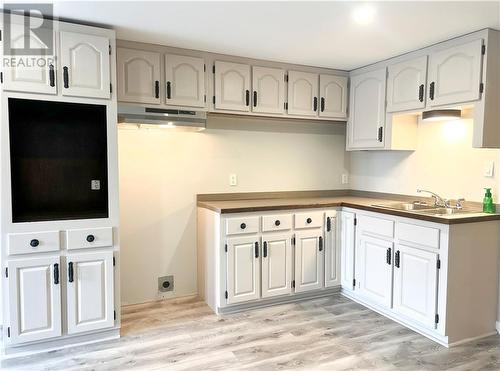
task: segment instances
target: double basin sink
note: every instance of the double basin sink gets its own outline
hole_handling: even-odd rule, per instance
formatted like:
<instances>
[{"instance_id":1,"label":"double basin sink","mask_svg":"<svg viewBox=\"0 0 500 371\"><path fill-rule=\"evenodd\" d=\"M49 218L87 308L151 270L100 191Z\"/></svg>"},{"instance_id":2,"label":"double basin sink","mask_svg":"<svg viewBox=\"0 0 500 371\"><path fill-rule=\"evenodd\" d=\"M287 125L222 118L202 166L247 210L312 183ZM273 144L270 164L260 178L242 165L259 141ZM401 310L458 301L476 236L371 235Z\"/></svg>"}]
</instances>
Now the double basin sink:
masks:
<instances>
[{"instance_id":1,"label":"double basin sink","mask_svg":"<svg viewBox=\"0 0 500 371\"><path fill-rule=\"evenodd\" d=\"M457 214L472 213L476 213L479 211L460 209L456 208L438 207L433 205L429 205L422 202L416 201L409 203L405 202L401 202L384 204L375 204L371 206L373 206L388 209L404 211L412 212L421 214L434 215L440 216Z\"/></svg>"}]
</instances>

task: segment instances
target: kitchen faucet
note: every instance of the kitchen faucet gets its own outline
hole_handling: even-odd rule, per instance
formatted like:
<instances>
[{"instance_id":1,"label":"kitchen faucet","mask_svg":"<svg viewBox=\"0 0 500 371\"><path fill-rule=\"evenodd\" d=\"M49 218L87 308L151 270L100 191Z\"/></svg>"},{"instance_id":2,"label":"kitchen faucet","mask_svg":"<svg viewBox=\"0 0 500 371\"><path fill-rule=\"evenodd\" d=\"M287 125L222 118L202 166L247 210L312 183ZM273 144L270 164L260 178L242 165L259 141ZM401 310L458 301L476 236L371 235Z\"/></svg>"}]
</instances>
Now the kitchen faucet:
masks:
<instances>
[{"instance_id":1,"label":"kitchen faucet","mask_svg":"<svg viewBox=\"0 0 500 371\"><path fill-rule=\"evenodd\" d=\"M456 204L454 207L451 206L448 200L440 196L436 193L428 190L421 189L417 189L417 192L420 193L425 192L423 193L428 193L434 198L435 202L435 206L438 207L451 208L462 209L462 202L466 199L462 198L457 199Z\"/></svg>"}]
</instances>

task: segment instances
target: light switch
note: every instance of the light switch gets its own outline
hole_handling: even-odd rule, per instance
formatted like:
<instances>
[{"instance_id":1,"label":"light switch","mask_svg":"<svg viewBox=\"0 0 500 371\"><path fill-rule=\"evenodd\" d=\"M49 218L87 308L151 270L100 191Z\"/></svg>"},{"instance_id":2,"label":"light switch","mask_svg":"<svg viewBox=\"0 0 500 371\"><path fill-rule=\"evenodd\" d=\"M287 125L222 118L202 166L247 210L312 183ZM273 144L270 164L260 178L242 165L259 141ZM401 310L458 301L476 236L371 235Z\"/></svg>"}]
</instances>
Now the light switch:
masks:
<instances>
[{"instance_id":1,"label":"light switch","mask_svg":"<svg viewBox=\"0 0 500 371\"><path fill-rule=\"evenodd\" d=\"M229 177L229 185L232 186L237 186L237 175L235 174L230 174Z\"/></svg>"},{"instance_id":2,"label":"light switch","mask_svg":"<svg viewBox=\"0 0 500 371\"><path fill-rule=\"evenodd\" d=\"M493 177L494 175L494 161L486 161L484 165L484 176L487 177Z\"/></svg>"}]
</instances>

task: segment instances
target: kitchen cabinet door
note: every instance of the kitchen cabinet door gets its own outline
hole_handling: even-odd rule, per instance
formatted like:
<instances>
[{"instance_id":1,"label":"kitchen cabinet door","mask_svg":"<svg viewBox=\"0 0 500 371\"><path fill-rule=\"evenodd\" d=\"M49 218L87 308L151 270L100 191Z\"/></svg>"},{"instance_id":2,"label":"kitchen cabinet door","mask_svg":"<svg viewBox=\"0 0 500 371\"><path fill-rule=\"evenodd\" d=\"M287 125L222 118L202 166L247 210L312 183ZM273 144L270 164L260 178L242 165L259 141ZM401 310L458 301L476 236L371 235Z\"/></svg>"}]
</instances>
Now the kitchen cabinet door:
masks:
<instances>
[{"instance_id":1,"label":"kitchen cabinet door","mask_svg":"<svg viewBox=\"0 0 500 371\"><path fill-rule=\"evenodd\" d=\"M252 85L253 89L252 102L252 111L261 113L284 114L285 85L285 71L278 68L271 68L254 66L252 69Z\"/></svg>"},{"instance_id":2,"label":"kitchen cabinet door","mask_svg":"<svg viewBox=\"0 0 500 371\"><path fill-rule=\"evenodd\" d=\"M122 48L117 48L117 56L118 100L122 102L128 102L152 104L160 104L160 53L138 50Z\"/></svg>"},{"instance_id":3,"label":"kitchen cabinet door","mask_svg":"<svg viewBox=\"0 0 500 371\"><path fill-rule=\"evenodd\" d=\"M383 148L384 146L385 108L386 80L386 68L373 71L351 77L350 104L350 112L347 124L347 135L348 139L347 144L347 149L374 149Z\"/></svg>"},{"instance_id":4,"label":"kitchen cabinet door","mask_svg":"<svg viewBox=\"0 0 500 371\"><path fill-rule=\"evenodd\" d=\"M322 288L324 279L323 276L323 253L324 243L321 229L297 232L295 235L295 292L302 292L314 290Z\"/></svg>"},{"instance_id":5,"label":"kitchen cabinet door","mask_svg":"<svg viewBox=\"0 0 500 371\"><path fill-rule=\"evenodd\" d=\"M340 246L338 246L337 241L336 214L326 213L325 238L325 287L334 287L340 285Z\"/></svg>"},{"instance_id":6,"label":"kitchen cabinet door","mask_svg":"<svg viewBox=\"0 0 500 371\"><path fill-rule=\"evenodd\" d=\"M114 287L113 254L112 250L104 252L95 252L74 254L72 253L67 255L67 319L68 333L72 334L113 327L114 323Z\"/></svg>"},{"instance_id":7,"label":"kitchen cabinet door","mask_svg":"<svg viewBox=\"0 0 500 371\"><path fill-rule=\"evenodd\" d=\"M52 52L48 52L39 57L36 57L36 62L33 66L29 66L25 63L16 63L15 67L5 63L3 68L4 90L9 91L14 91L31 93L56 94L57 92L55 72L55 42ZM11 24L11 48L23 48L25 44L23 25ZM31 48L37 48L42 49L46 48L45 43L37 37L36 33L30 32L28 35L29 44ZM18 56L14 61L23 61L25 56ZM6 55L4 60L9 61L11 56ZM50 30L53 39L54 41L54 33Z\"/></svg>"},{"instance_id":8,"label":"kitchen cabinet door","mask_svg":"<svg viewBox=\"0 0 500 371\"><path fill-rule=\"evenodd\" d=\"M229 62L215 61L215 109L225 110L242 111L246 112L250 111L250 65Z\"/></svg>"},{"instance_id":9,"label":"kitchen cabinet door","mask_svg":"<svg viewBox=\"0 0 500 371\"><path fill-rule=\"evenodd\" d=\"M387 97L387 112L392 112L421 109L425 107L425 92L427 72L427 56L423 56L418 58L388 66Z\"/></svg>"},{"instance_id":10,"label":"kitchen cabinet door","mask_svg":"<svg viewBox=\"0 0 500 371\"><path fill-rule=\"evenodd\" d=\"M437 311L437 265L438 255L435 253L402 245L396 245L396 249L394 261L394 311L407 317L425 326L433 329L436 327L435 318Z\"/></svg>"},{"instance_id":11,"label":"kitchen cabinet door","mask_svg":"<svg viewBox=\"0 0 500 371\"><path fill-rule=\"evenodd\" d=\"M260 298L260 247L258 237L239 237L227 239L227 303L230 304L244 302Z\"/></svg>"},{"instance_id":12,"label":"kitchen cabinet door","mask_svg":"<svg viewBox=\"0 0 500 371\"><path fill-rule=\"evenodd\" d=\"M434 106L446 105L477 100L480 98L480 89L482 66L482 50L483 40L479 39L468 43L431 54L429 62L429 84L428 105Z\"/></svg>"},{"instance_id":13,"label":"kitchen cabinet door","mask_svg":"<svg viewBox=\"0 0 500 371\"><path fill-rule=\"evenodd\" d=\"M318 106L318 95L319 91L318 84L318 74L294 71L288 71L288 114L292 115L311 116L317 116Z\"/></svg>"},{"instance_id":14,"label":"kitchen cabinet door","mask_svg":"<svg viewBox=\"0 0 500 371\"><path fill-rule=\"evenodd\" d=\"M291 293L292 269L292 257L291 234L268 234L263 237L262 260L262 297L270 297L289 294Z\"/></svg>"},{"instance_id":15,"label":"kitchen cabinet door","mask_svg":"<svg viewBox=\"0 0 500 371\"><path fill-rule=\"evenodd\" d=\"M10 338L13 343L21 343L61 336L61 312L60 265L59 257L44 257L38 258L15 260L9 260L8 265L9 309L10 315Z\"/></svg>"},{"instance_id":16,"label":"kitchen cabinet door","mask_svg":"<svg viewBox=\"0 0 500 371\"><path fill-rule=\"evenodd\" d=\"M166 104L171 105L194 107L205 107L205 66L204 59L195 57L167 54L165 57L166 79Z\"/></svg>"},{"instance_id":17,"label":"kitchen cabinet door","mask_svg":"<svg viewBox=\"0 0 500 371\"><path fill-rule=\"evenodd\" d=\"M107 37L62 31L60 33L60 56L63 80L62 94L68 96L73 96L95 98L110 98L110 71L109 40Z\"/></svg>"},{"instance_id":18,"label":"kitchen cabinet door","mask_svg":"<svg viewBox=\"0 0 500 371\"><path fill-rule=\"evenodd\" d=\"M354 289L355 261L355 215L354 213L342 211L340 214L340 218L339 223L340 227L341 273L340 273L342 289L352 290Z\"/></svg>"},{"instance_id":19,"label":"kitchen cabinet door","mask_svg":"<svg viewBox=\"0 0 500 371\"><path fill-rule=\"evenodd\" d=\"M320 102L319 117L345 119L347 116L348 78L344 76L326 75L321 73L320 78Z\"/></svg>"},{"instance_id":20,"label":"kitchen cabinet door","mask_svg":"<svg viewBox=\"0 0 500 371\"><path fill-rule=\"evenodd\" d=\"M390 309L392 303L392 265L393 243L385 240L369 237L358 233L356 249L356 289L360 295L373 302Z\"/></svg>"}]
</instances>

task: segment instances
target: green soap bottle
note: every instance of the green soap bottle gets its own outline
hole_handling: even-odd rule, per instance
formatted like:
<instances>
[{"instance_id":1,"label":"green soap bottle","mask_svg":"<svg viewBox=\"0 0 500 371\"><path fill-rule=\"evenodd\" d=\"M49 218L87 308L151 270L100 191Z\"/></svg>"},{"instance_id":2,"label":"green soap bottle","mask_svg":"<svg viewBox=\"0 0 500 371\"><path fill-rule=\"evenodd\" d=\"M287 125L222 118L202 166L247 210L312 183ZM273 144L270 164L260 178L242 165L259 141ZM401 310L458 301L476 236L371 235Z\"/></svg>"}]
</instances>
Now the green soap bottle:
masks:
<instances>
[{"instance_id":1,"label":"green soap bottle","mask_svg":"<svg viewBox=\"0 0 500 371\"><path fill-rule=\"evenodd\" d=\"M492 194L491 193L491 188L485 188L486 192L483 201L483 212L488 213L495 213L495 205L493 202Z\"/></svg>"}]
</instances>

